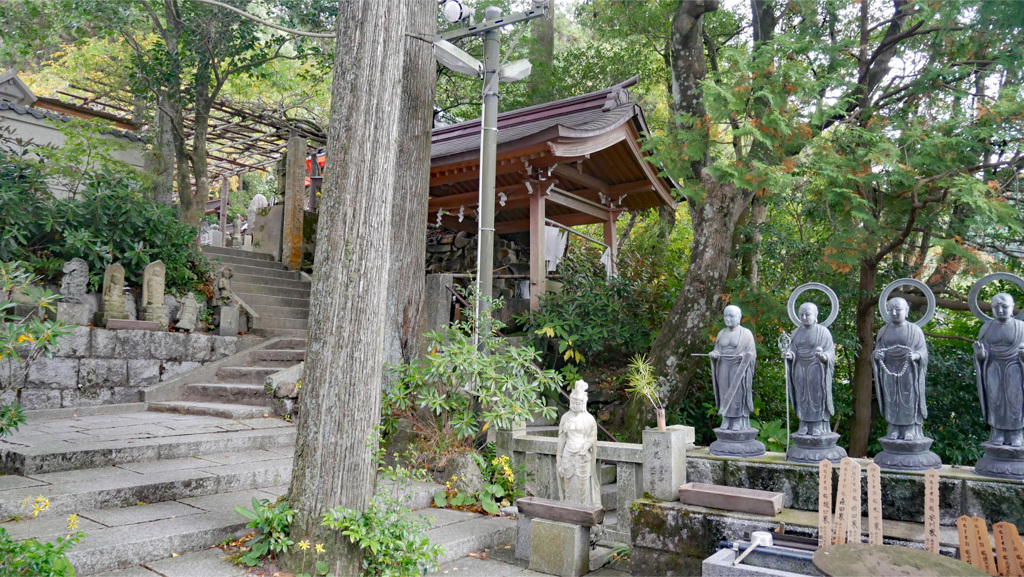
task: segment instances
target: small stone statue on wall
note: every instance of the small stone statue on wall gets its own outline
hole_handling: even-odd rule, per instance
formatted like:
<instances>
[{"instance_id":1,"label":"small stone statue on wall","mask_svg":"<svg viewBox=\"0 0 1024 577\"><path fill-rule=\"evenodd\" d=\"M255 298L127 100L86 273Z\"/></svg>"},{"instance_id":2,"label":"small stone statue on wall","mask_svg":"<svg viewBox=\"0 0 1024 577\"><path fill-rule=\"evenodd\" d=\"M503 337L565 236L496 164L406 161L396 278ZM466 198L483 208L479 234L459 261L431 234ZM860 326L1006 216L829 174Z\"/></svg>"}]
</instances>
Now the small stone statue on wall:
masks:
<instances>
[{"instance_id":1,"label":"small stone statue on wall","mask_svg":"<svg viewBox=\"0 0 1024 577\"><path fill-rule=\"evenodd\" d=\"M142 296L142 320L158 323L161 327L166 328L169 323L167 308L164 304L164 297L166 268L163 262L158 260L153 262L146 266L144 273Z\"/></svg>"},{"instance_id":2,"label":"small stone statue on wall","mask_svg":"<svg viewBox=\"0 0 1024 577\"><path fill-rule=\"evenodd\" d=\"M176 324L176 328L191 332L195 330L198 321L198 317L201 307L194 294L190 291L182 300L181 307Z\"/></svg>"},{"instance_id":3,"label":"small stone statue on wall","mask_svg":"<svg viewBox=\"0 0 1024 577\"><path fill-rule=\"evenodd\" d=\"M128 319L123 292L125 273L124 266L114 263L107 267L104 274L101 308L96 314L94 325L105 327L109 319Z\"/></svg>"},{"instance_id":4,"label":"small stone statue on wall","mask_svg":"<svg viewBox=\"0 0 1024 577\"><path fill-rule=\"evenodd\" d=\"M756 439L758 431L749 425L749 416L753 409L752 383L756 361L756 347L754 337L750 330L739 325L743 314L738 306L729 305L723 312L726 328L719 332L714 349L709 355L713 388L718 412L723 418L721 427L715 429L717 439L710 447L711 453L718 456L740 456L749 457L762 455L765 451L764 445Z\"/></svg>"},{"instance_id":5,"label":"small stone statue on wall","mask_svg":"<svg viewBox=\"0 0 1024 577\"><path fill-rule=\"evenodd\" d=\"M975 464L977 474L1002 478L1024 480L1024 312L1014 318L1014 298L1008 293L999 293L991 299L993 317L989 317L981 312L977 304L977 296L983 286L993 280L1008 280L1024 288L1024 279L1007 273L997 273L981 279L971 290L968 299L972 310L979 319L985 321L974 344L974 360L978 390L983 417L990 428L990 438L981 444L986 454Z\"/></svg>"},{"instance_id":6,"label":"small stone statue on wall","mask_svg":"<svg viewBox=\"0 0 1024 577\"><path fill-rule=\"evenodd\" d=\"M586 410L587 398L587 383L578 379L570 396L570 409L560 419L556 459L556 465L558 477L559 494L560 500L586 505L601 506L601 496L596 458L597 426L595 418Z\"/></svg>"},{"instance_id":7,"label":"small stone statue on wall","mask_svg":"<svg viewBox=\"0 0 1024 577\"><path fill-rule=\"evenodd\" d=\"M225 266L218 270L214 299L213 301L215 306L228 306L234 304L234 294L231 288L231 279L233 275L232 268Z\"/></svg>"},{"instance_id":8,"label":"small stone statue on wall","mask_svg":"<svg viewBox=\"0 0 1024 577\"><path fill-rule=\"evenodd\" d=\"M241 247L243 243L242 232L242 221L241 216L236 215L233 220L231 237L232 247Z\"/></svg>"},{"instance_id":9,"label":"small stone statue on wall","mask_svg":"<svg viewBox=\"0 0 1024 577\"><path fill-rule=\"evenodd\" d=\"M63 270L63 275L61 283L61 299L56 306L57 320L67 325L85 326L90 321L89 306L83 301L86 294L89 271L88 265L83 259L75 258L65 263Z\"/></svg>"},{"instance_id":10,"label":"small stone statue on wall","mask_svg":"<svg viewBox=\"0 0 1024 577\"><path fill-rule=\"evenodd\" d=\"M884 450L875 456L874 462L884 469L915 471L941 467L941 459L929 449L934 441L923 434L923 422L927 418L926 381L928 358L927 344L921 327L929 322L935 311L934 296L929 287L917 280L906 278L891 282L880 295L879 310L882 317L887 323L878 332L872 357L877 396L880 410L888 425L887 435L879 440ZM894 288L906 285L914 286L923 292L928 302L928 307L924 315L916 322L908 322L909 305L905 298L888 298Z\"/></svg>"},{"instance_id":11,"label":"small stone statue on wall","mask_svg":"<svg viewBox=\"0 0 1024 577\"><path fill-rule=\"evenodd\" d=\"M809 283L795 289L787 308L792 319L798 325L791 338L788 349L783 354L786 365L787 389L800 423L798 430L792 437L793 444L787 451L787 461L815 464L825 459L836 463L846 456L845 450L836 446L839 435L832 432L830 421L835 414L832 383L836 357L834 342L828 327L837 315L831 314L825 323L818 324L818 306L811 302L804 302L797 313L792 310L798 296L806 290L815 289L826 293L830 297L832 313L838 313L839 305L838 298L830 288L820 283Z\"/></svg>"}]
</instances>

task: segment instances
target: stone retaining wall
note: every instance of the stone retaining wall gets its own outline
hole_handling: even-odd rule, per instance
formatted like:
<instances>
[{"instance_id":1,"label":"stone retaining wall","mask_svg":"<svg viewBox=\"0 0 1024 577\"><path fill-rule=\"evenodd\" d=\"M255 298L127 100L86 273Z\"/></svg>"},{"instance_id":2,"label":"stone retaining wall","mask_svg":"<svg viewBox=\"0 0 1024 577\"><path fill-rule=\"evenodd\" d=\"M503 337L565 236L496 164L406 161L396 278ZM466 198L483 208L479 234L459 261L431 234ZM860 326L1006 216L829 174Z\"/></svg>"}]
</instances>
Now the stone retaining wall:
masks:
<instances>
[{"instance_id":1,"label":"stone retaining wall","mask_svg":"<svg viewBox=\"0 0 1024 577\"><path fill-rule=\"evenodd\" d=\"M131 330L110 330L88 327L78 327L60 343L62 348L51 358L40 357L31 363L26 374L23 365L6 359L0 363L0 405L15 402L28 409L41 409L88 406L142 401L142 389L236 353L239 338L210 335Z\"/></svg>"}]
</instances>

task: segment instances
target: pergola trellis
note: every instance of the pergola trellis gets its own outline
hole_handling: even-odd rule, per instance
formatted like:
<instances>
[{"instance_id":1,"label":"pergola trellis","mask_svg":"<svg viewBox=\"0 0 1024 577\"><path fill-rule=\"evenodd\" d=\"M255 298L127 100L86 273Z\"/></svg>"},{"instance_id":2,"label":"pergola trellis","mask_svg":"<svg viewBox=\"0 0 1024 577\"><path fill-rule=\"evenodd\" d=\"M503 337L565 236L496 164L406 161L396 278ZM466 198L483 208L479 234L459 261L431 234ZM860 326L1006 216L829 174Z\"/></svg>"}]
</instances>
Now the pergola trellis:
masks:
<instances>
[{"instance_id":1,"label":"pergola trellis","mask_svg":"<svg viewBox=\"0 0 1024 577\"><path fill-rule=\"evenodd\" d=\"M210 182L221 181L220 198L208 201L206 211L219 213L223 230L226 223L227 179L249 172L264 170L280 161L290 137L296 136L307 139L316 149L326 146L326 133L313 122L303 119L287 118L274 111L218 100L212 107L209 117L209 126L206 139L208 164L207 177ZM99 94L82 87L74 85L56 92L62 99L41 97L35 105L71 116L87 118L104 117L122 129L131 130L145 129L146 125L135 120L136 116L126 98L119 98L116 93ZM195 132L195 116L189 110L185 116L185 137L190 142Z\"/></svg>"}]
</instances>

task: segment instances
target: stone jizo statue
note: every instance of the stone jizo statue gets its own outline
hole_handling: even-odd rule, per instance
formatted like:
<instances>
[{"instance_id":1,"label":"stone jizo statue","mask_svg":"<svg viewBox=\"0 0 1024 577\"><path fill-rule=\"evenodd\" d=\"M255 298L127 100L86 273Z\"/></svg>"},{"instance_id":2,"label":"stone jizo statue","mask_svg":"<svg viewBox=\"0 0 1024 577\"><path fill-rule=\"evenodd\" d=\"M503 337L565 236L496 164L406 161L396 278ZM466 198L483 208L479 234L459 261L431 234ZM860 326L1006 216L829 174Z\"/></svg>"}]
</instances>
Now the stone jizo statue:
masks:
<instances>
[{"instance_id":1,"label":"stone jizo statue","mask_svg":"<svg viewBox=\"0 0 1024 577\"><path fill-rule=\"evenodd\" d=\"M102 298L100 310L96 314L95 325L105 327L109 319L129 319L123 294L125 271L122 265L115 263L107 266L104 275Z\"/></svg>"},{"instance_id":2,"label":"stone jizo statue","mask_svg":"<svg viewBox=\"0 0 1024 577\"><path fill-rule=\"evenodd\" d=\"M887 439L916 440L924 437L922 425L927 415L927 406L925 400L925 382L928 360L927 347L922 329L915 324L906 322L910 306L905 299L897 297L888 301L886 306L892 320L878 331L873 358L879 405L888 426Z\"/></svg>"},{"instance_id":3,"label":"stone jizo statue","mask_svg":"<svg viewBox=\"0 0 1024 577\"><path fill-rule=\"evenodd\" d=\"M718 440L711 444L711 453L720 456L756 456L764 453L764 445L756 440L757 430L750 427L749 416L753 409L752 385L756 358L756 346L752 332L739 324L743 315L739 307L731 305L724 309L725 328L719 332L714 349L709 355L713 388L718 412L723 418L721 427L715 429Z\"/></svg>"},{"instance_id":4,"label":"stone jizo statue","mask_svg":"<svg viewBox=\"0 0 1024 577\"><path fill-rule=\"evenodd\" d=\"M80 258L73 258L65 263L63 267L63 275L61 283L61 287L62 303L81 304L85 295L89 276L89 268L87 262Z\"/></svg>"},{"instance_id":5,"label":"stone jizo statue","mask_svg":"<svg viewBox=\"0 0 1024 577\"><path fill-rule=\"evenodd\" d=\"M166 267L163 262L158 260L147 265L144 271L142 298L142 319L146 321L155 322L165 328L169 323L167 308L164 304L164 296Z\"/></svg>"},{"instance_id":6,"label":"stone jizo statue","mask_svg":"<svg viewBox=\"0 0 1024 577\"><path fill-rule=\"evenodd\" d=\"M934 441L923 433L923 424L928 414L926 400L926 382L928 362L928 350L922 327L929 322L935 311L934 295L928 286L918 280L906 278L892 282L883 291L879 300L879 311L886 324L879 329L872 355L873 371L879 408L888 425L887 436L878 439L884 450L875 456L874 461L880 468L912 471L942 467L941 459L929 449ZM888 298L894 288L906 285L914 286L924 293L928 303L926 313L916 322L908 322L909 303L902 297Z\"/></svg>"},{"instance_id":7,"label":"stone jizo statue","mask_svg":"<svg viewBox=\"0 0 1024 577\"><path fill-rule=\"evenodd\" d=\"M976 376L983 417L992 430L988 443L1016 447L1024 447L1024 322L1013 318L1014 300L1009 293L999 293L992 298L991 305L994 318L983 325L979 333L978 340L974 343Z\"/></svg>"},{"instance_id":8,"label":"stone jizo statue","mask_svg":"<svg viewBox=\"0 0 1024 577\"><path fill-rule=\"evenodd\" d=\"M830 420L835 414L832 390L832 381L835 365L835 349L830 330L818 324L818 307L813 303L808 302L801 305L798 315L802 324L793 334L789 350L783 355L789 367L789 389L800 425L796 434L815 436L831 432Z\"/></svg>"},{"instance_id":9,"label":"stone jizo statue","mask_svg":"<svg viewBox=\"0 0 1024 577\"><path fill-rule=\"evenodd\" d=\"M232 228L232 235L231 233L232 246L241 246L243 241L242 240L242 221L241 217L236 215L237 216L233 219Z\"/></svg>"},{"instance_id":10,"label":"stone jizo statue","mask_svg":"<svg viewBox=\"0 0 1024 577\"><path fill-rule=\"evenodd\" d=\"M176 324L177 328L191 332L195 330L200 310L200 305L193 292L189 292L185 297L183 297Z\"/></svg>"},{"instance_id":11,"label":"stone jizo statue","mask_svg":"<svg viewBox=\"0 0 1024 577\"><path fill-rule=\"evenodd\" d=\"M597 470L596 448L597 438L597 424L595 419L586 409L588 384L580 379L575 384L574 389L570 396L570 409L562 417L559 423L559 429L556 459L560 500L586 505L601 506L601 494Z\"/></svg>"},{"instance_id":12,"label":"stone jizo statue","mask_svg":"<svg viewBox=\"0 0 1024 577\"><path fill-rule=\"evenodd\" d=\"M232 268L225 266L218 271L218 277L215 289L214 306L231 306L234 302L234 294L231 287L231 279L233 275Z\"/></svg>"},{"instance_id":13,"label":"stone jizo statue","mask_svg":"<svg viewBox=\"0 0 1024 577\"><path fill-rule=\"evenodd\" d=\"M840 435L832 433L830 421L835 412L833 397L833 379L836 357L834 342L828 327L838 316L839 302L837 295L826 285L819 283L807 283L794 290L787 305L787 311L791 319L797 326L791 335L782 335L779 341L786 369L787 394L792 403L799 421L799 428L790 440L793 444L787 447L787 461L814 464L824 460L836 462L847 456L845 450L836 446ZM793 309L800 295L808 290L816 290L825 293L830 299L831 313L824 323L818 323L818 306L811 302L803 302L797 312Z\"/></svg>"}]
</instances>

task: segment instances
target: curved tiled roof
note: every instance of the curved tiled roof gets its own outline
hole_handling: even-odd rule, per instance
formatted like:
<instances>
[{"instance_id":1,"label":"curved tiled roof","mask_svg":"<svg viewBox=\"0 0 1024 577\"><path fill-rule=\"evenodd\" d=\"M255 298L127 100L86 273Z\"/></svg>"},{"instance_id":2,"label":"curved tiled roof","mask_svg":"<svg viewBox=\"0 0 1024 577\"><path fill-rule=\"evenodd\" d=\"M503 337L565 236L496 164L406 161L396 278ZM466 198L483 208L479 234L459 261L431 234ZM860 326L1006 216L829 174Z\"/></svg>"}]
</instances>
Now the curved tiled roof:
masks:
<instances>
[{"instance_id":1,"label":"curved tiled roof","mask_svg":"<svg viewBox=\"0 0 1024 577\"><path fill-rule=\"evenodd\" d=\"M34 107L26 107L10 102L0 100L0 110L9 110L21 115L28 115L40 120L45 119L60 122L69 122L71 117L51 111ZM110 135L125 138L134 142L144 142L138 135L128 132L112 129L103 132Z\"/></svg>"}]
</instances>

